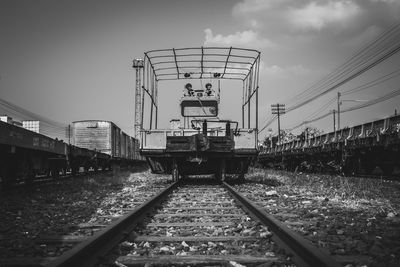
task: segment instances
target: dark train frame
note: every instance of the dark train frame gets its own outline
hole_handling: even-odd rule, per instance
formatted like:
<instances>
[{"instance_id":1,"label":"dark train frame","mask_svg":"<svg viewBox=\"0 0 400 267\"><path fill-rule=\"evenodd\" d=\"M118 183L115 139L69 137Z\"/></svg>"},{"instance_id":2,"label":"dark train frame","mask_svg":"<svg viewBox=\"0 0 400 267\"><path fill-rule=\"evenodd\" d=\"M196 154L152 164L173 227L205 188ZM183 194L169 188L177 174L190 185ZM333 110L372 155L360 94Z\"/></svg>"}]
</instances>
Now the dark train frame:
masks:
<instances>
[{"instance_id":1,"label":"dark train frame","mask_svg":"<svg viewBox=\"0 0 400 267\"><path fill-rule=\"evenodd\" d=\"M261 149L258 160L261 164L267 167L276 167L292 171L297 169L318 172L326 172L328 169L331 172L342 173L348 175L359 175L376 173L387 176L399 176L400 166L400 115L395 115L390 117L342 129L337 131L324 134L308 139L301 138L280 144L272 144Z\"/></svg>"},{"instance_id":2,"label":"dark train frame","mask_svg":"<svg viewBox=\"0 0 400 267\"><path fill-rule=\"evenodd\" d=\"M8 185L20 182L29 182L41 177L51 177L56 178L68 172L74 175L81 171L86 173L90 170L110 170L117 166L127 166L136 164L143 161L142 157L139 154L139 148L138 141L130 137L132 144L128 149L125 154L118 154L108 153L96 147L96 144L88 144L88 147L82 147L67 143L8 123L0 121L0 182L4 185ZM114 147L121 146L121 142L113 144ZM110 122L119 132L121 132L119 128ZM77 139L74 134L73 138L76 143ZM129 137L124 133L123 138Z\"/></svg>"}]
</instances>

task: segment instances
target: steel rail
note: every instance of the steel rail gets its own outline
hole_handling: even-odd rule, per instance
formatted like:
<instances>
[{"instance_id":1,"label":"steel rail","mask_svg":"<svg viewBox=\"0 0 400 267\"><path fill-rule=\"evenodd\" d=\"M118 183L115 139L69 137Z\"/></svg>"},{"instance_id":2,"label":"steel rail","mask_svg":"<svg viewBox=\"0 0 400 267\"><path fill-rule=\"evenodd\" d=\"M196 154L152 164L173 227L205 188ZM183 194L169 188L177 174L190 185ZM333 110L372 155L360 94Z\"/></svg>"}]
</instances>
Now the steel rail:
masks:
<instances>
[{"instance_id":1,"label":"steel rail","mask_svg":"<svg viewBox=\"0 0 400 267\"><path fill-rule=\"evenodd\" d=\"M93 236L78 245L58 258L45 265L47 267L59 267L63 266L67 267L74 266L80 266L84 267L96 265L102 258L102 257L114 247L118 245L142 220L146 214L162 200L178 185L179 181L172 184L164 190L129 213L120 219L114 224L111 225L100 231Z\"/></svg>"},{"instance_id":2,"label":"steel rail","mask_svg":"<svg viewBox=\"0 0 400 267\"><path fill-rule=\"evenodd\" d=\"M300 266L331 267L338 267L343 266L329 255L318 249L309 242L294 232L281 222L258 207L251 201L238 192L225 182L223 184L244 209L252 215L258 218L264 225L268 227L273 234L272 238L278 243L278 245L294 253L294 262Z\"/></svg>"}]
</instances>

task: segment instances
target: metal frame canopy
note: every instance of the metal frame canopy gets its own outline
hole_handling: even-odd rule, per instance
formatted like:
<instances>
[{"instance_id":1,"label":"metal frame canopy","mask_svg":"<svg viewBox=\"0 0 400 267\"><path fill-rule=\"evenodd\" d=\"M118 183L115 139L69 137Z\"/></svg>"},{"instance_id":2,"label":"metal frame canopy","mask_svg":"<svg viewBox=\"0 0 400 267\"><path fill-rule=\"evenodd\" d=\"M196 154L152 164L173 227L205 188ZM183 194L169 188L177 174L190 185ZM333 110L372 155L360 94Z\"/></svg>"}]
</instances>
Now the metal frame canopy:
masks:
<instances>
[{"instance_id":1,"label":"metal frame canopy","mask_svg":"<svg viewBox=\"0 0 400 267\"><path fill-rule=\"evenodd\" d=\"M166 80L189 79L229 79L244 80L248 77L259 61L260 52L256 50L230 47L226 48L222 47L199 47L197 48L175 48L149 51L145 53L145 63L150 64L151 69L157 81Z\"/></svg>"},{"instance_id":2,"label":"metal frame canopy","mask_svg":"<svg viewBox=\"0 0 400 267\"><path fill-rule=\"evenodd\" d=\"M202 47L180 48L176 48L153 50L144 53L143 76L143 82L141 96L141 111L142 109L140 128L143 129L144 104L145 96L150 99L150 114L148 114L149 122L149 129L157 128L158 106L158 83L161 81L200 79L217 80L235 80L242 81L243 90L242 105L242 123L243 129L245 124L245 108L247 111L247 128L254 128L258 131L258 90L260 59L260 52L252 49L228 47ZM255 97L255 124L251 124L251 104L254 95Z\"/></svg>"}]
</instances>

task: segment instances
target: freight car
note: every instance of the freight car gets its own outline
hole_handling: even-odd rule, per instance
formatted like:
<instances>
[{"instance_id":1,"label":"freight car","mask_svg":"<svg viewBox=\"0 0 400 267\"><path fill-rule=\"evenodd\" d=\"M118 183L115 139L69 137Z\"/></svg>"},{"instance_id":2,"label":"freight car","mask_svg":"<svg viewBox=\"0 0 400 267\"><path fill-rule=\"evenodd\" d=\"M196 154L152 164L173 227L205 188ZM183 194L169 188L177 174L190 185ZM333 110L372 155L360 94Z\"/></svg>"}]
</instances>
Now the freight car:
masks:
<instances>
[{"instance_id":1,"label":"freight car","mask_svg":"<svg viewBox=\"0 0 400 267\"><path fill-rule=\"evenodd\" d=\"M178 48L154 50L145 53L144 62L133 67L143 67L143 85L139 94L146 103L142 101L141 105L146 114L141 113L141 120L135 120L141 140L141 154L145 156L153 172L171 174L174 180L192 175L214 175L217 180L224 180L227 176L243 178L251 161L257 157L259 66L260 62L260 52L256 50L230 47L196 47L194 48ZM157 124L158 116L158 90L161 83L165 84L173 80L171 88L183 93L176 103L180 110L178 127L170 129L159 129ZM229 91L242 90L242 104L239 99L237 103L242 112L241 128L237 120L220 118L221 107L232 107L228 100L220 106L221 96L221 89ZM141 76L136 74L138 82ZM240 97L238 93L230 95ZM143 128L145 123L150 128Z\"/></svg>"},{"instance_id":2,"label":"freight car","mask_svg":"<svg viewBox=\"0 0 400 267\"><path fill-rule=\"evenodd\" d=\"M21 180L30 181L40 175L58 177L60 173L70 170L75 174L81 166L86 172L90 168L97 169L100 167L105 168L109 161L110 156L106 154L95 151L69 145L60 140L54 139L38 133L7 123L0 121L0 179L3 184L15 183Z\"/></svg>"},{"instance_id":3,"label":"freight car","mask_svg":"<svg viewBox=\"0 0 400 267\"><path fill-rule=\"evenodd\" d=\"M75 145L79 147L97 151L109 155L113 164L118 164L129 165L142 160L141 156L139 154L139 147L138 140L131 137L122 131L117 125L110 121L94 120L84 120L82 121L77 121L73 122L72 133L74 146Z\"/></svg>"},{"instance_id":4,"label":"freight car","mask_svg":"<svg viewBox=\"0 0 400 267\"><path fill-rule=\"evenodd\" d=\"M400 115L396 115L390 117L358 125L351 127L347 127L337 131L320 135L310 139L299 139L284 143L269 146L262 149L257 160L265 166L279 166L285 169L291 170L304 167L312 171L320 171L330 169L342 172L348 175L365 174L369 174L374 171L379 172L385 175L393 175L396 168L400 169Z\"/></svg>"}]
</instances>

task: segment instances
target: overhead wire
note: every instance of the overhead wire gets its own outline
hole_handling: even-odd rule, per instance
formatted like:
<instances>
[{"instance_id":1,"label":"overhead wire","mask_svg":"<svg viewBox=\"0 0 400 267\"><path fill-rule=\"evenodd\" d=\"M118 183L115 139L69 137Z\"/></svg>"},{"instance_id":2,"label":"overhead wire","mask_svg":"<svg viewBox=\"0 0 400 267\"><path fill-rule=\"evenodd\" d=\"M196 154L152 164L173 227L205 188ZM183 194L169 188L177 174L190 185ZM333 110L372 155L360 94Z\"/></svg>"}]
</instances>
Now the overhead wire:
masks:
<instances>
[{"instance_id":1,"label":"overhead wire","mask_svg":"<svg viewBox=\"0 0 400 267\"><path fill-rule=\"evenodd\" d=\"M399 95L400 95L400 88L398 89L378 98L356 106L350 107L346 109L342 109L340 113L344 113L347 112L352 111L363 108L379 103L390 99Z\"/></svg>"},{"instance_id":2,"label":"overhead wire","mask_svg":"<svg viewBox=\"0 0 400 267\"><path fill-rule=\"evenodd\" d=\"M400 23L396 22L387 30L381 34L376 38L365 45L357 51L351 56L342 64L337 67L329 74L324 78L320 80L309 88L299 94L296 95L292 98L298 101L303 97L303 98L315 93L312 89L317 89L321 87L321 84L329 85L342 78L344 74L348 73L348 69L354 69L365 61L365 54L368 52L374 52L373 54L368 56L369 57L379 54L380 52L379 50L383 51L385 48L382 43L389 38L391 38L390 42L394 44L398 44L398 40L392 37L399 33ZM379 45L382 47L378 48L378 52L371 51ZM393 34L393 31L397 31L397 33Z\"/></svg>"},{"instance_id":3,"label":"overhead wire","mask_svg":"<svg viewBox=\"0 0 400 267\"><path fill-rule=\"evenodd\" d=\"M352 94L360 91L365 90L384 82L397 77L400 76L400 69L398 69L386 75L385 75L378 78L365 84L356 87L346 91L342 92L341 93L342 96ZM288 127L289 130L293 130L297 128L298 128L304 124L313 122L319 120L327 116L332 113L330 112L328 113L320 116L311 120L307 120L317 114L322 110L328 106L334 101L338 98L335 97L330 99L328 103L325 104L320 108L310 115L305 118L305 121L302 122L293 126ZM343 110L339 113L343 113L344 111Z\"/></svg>"},{"instance_id":4,"label":"overhead wire","mask_svg":"<svg viewBox=\"0 0 400 267\"><path fill-rule=\"evenodd\" d=\"M400 43L399 32L400 24L397 20L391 27L365 46L360 49L343 64L339 66L332 72L324 78L313 85L304 91L296 95L291 99L298 99L293 105L287 107L286 112L287 113L303 106L337 88L360 75L400 51ZM265 129L275 120L269 120L262 129Z\"/></svg>"},{"instance_id":5,"label":"overhead wire","mask_svg":"<svg viewBox=\"0 0 400 267\"><path fill-rule=\"evenodd\" d=\"M335 97L331 98L327 101L318 109L303 119L305 120L295 126L289 126L288 129L290 131L295 129L298 128L304 124L309 123L316 121L313 117L319 114L320 114L321 111L326 110L326 108L330 106L336 99ZM327 114L322 115L322 116L326 116L332 113L330 110ZM321 117L320 115L318 118Z\"/></svg>"},{"instance_id":6,"label":"overhead wire","mask_svg":"<svg viewBox=\"0 0 400 267\"><path fill-rule=\"evenodd\" d=\"M397 70L385 75L378 78L365 84L361 85L346 91L341 92L341 95L347 95L355 93L363 90L368 89L372 87L381 83L397 77L400 76L400 69L397 69Z\"/></svg>"},{"instance_id":7,"label":"overhead wire","mask_svg":"<svg viewBox=\"0 0 400 267\"><path fill-rule=\"evenodd\" d=\"M340 110L340 114L344 113L360 109L377 104L378 103L388 100L399 95L400 95L400 88L398 89L378 98L359 105ZM302 126L303 125L317 121L322 119L332 114L333 113L329 112L318 117L311 120L304 121L289 129L291 131Z\"/></svg>"},{"instance_id":8,"label":"overhead wire","mask_svg":"<svg viewBox=\"0 0 400 267\"><path fill-rule=\"evenodd\" d=\"M56 137L62 139L67 137L67 132L68 125L66 124L55 121L38 114L32 112L25 109L5 100L0 99L0 110L3 116L5 115L23 120L31 120L40 121L40 125L44 127L40 127L40 133L52 137Z\"/></svg>"},{"instance_id":9,"label":"overhead wire","mask_svg":"<svg viewBox=\"0 0 400 267\"><path fill-rule=\"evenodd\" d=\"M370 88L385 81L392 79L400 75L400 69L392 72L388 74L378 78L372 81L347 91L341 92L342 96L347 95L363 90ZM290 131L300 127L305 124L314 122L329 116L331 113L331 111L316 118L309 120L308 119L312 117L334 101L337 99L333 97L328 103L307 117L306 116L306 120L296 125L297 126L287 127ZM389 98L397 95L396 91L393 92L381 97L376 100L370 101L366 104L364 104L346 109L340 111L340 113L351 111L372 105L377 101L379 101L375 103L386 100Z\"/></svg>"}]
</instances>

